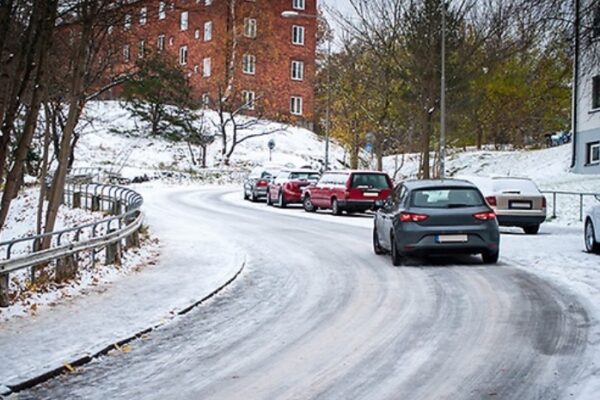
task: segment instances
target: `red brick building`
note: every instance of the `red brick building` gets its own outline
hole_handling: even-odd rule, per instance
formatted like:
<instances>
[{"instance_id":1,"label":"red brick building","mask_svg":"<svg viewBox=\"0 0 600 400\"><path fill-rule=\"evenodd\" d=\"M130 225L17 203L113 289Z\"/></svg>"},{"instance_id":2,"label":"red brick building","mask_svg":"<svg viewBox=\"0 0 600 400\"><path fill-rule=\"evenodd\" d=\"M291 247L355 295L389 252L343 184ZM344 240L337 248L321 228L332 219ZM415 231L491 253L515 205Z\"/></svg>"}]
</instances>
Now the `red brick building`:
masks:
<instances>
[{"instance_id":1,"label":"red brick building","mask_svg":"<svg viewBox=\"0 0 600 400\"><path fill-rule=\"evenodd\" d=\"M113 36L123 42L121 67L132 66L138 57L142 57L149 51L162 52L187 71L195 96L211 109L218 107L219 98L230 98L232 110L246 104L246 113L282 120L291 120L301 124L309 124L313 121L317 20L314 16L317 12L316 0L139 0L128 6L123 17L122 26L110 28L125 34ZM297 11L299 16L291 18L281 17L282 11Z\"/></svg>"}]
</instances>

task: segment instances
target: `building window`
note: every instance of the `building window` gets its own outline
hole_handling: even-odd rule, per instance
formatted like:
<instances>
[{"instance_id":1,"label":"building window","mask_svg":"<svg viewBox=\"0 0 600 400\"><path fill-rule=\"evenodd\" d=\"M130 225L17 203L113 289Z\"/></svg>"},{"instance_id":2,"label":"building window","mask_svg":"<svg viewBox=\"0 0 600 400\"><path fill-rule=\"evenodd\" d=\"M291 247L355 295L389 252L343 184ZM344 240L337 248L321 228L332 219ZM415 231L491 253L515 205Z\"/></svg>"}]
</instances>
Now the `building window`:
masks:
<instances>
[{"instance_id":1,"label":"building window","mask_svg":"<svg viewBox=\"0 0 600 400\"><path fill-rule=\"evenodd\" d=\"M212 5L213 1L214 0L205 0L205 5L208 6Z\"/></svg>"},{"instance_id":2,"label":"building window","mask_svg":"<svg viewBox=\"0 0 600 400\"><path fill-rule=\"evenodd\" d=\"M165 1L161 1L160 3L159 1L159 9L158 16L159 20L162 20L166 18L166 3Z\"/></svg>"},{"instance_id":3,"label":"building window","mask_svg":"<svg viewBox=\"0 0 600 400\"><path fill-rule=\"evenodd\" d=\"M211 58L204 58L203 61L203 77L210 77L211 75Z\"/></svg>"},{"instance_id":4,"label":"building window","mask_svg":"<svg viewBox=\"0 0 600 400\"><path fill-rule=\"evenodd\" d=\"M251 38L255 38L257 33L257 23L256 19L252 18L245 18L244 21L244 35L247 37Z\"/></svg>"},{"instance_id":5,"label":"building window","mask_svg":"<svg viewBox=\"0 0 600 400\"><path fill-rule=\"evenodd\" d=\"M292 43L296 45L304 45L305 28L301 26L294 25L292 28Z\"/></svg>"},{"instance_id":6,"label":"building window","mask_svg":"<svg viewBox=\"0 0 600 400\"><path fill-rule=\"evenodd\" d=\"M139 45L138 59L139 58L141 59L144 58L145 52L145 40L140 40Z\"/></svg>"},{"instance_id":7,"label":"building window","mask_svg":"<svg viewBox=\"0 0 600 400\"><path fill-rule=\"evenodd\" d=\"M204 27L204 41L208 41L212 40L212 32L213 24L210 20L209 22L205 22Z\"/></svg>"},{"instance_id":8,"label":"building window","mask_svg":"<svg viewBox=\"0 0 600 400\"><path fill-rule=\"evenodd\" d=\"M143 7L140 9L140 13L139 20L140 25L145 25L147 21L147 7Z\"/></svg>"},{"instance_id":9,"label":"building window","mask_svg":"<svg viewBox=\"0 0 600 400\"><path fill-rule=\"evenodd\" d=\"M164 34L160 34L158 37L157 42L157 47L158 51L160 51L164 50L165 44L165 36Z\"/></svg>"},{"instance_id":10,"label":"building window","mask_svg":"<svg viewBox=\"0 0 600 400\"><path fill-rule=\"evenodd\" d=\"M254 75L256 70L256 56L247 54L246 53L243 57L243 71L245 74Z\"/></svg>"},{"instance_id":11,"label":"building window","mask_svg":"<svg viewBox=\"0 0 600 400\"><path fill-rule=\"evenodd\" d=\"M188 29L189 16L188 11L182 11L180 17L180 27L181 31L184 31Z\"/></svg>"},{"instance_id":12,"label":"building window","mask_svg":"<svg viewBox=\"0 0 600 400\"><path fill-rule=\"evenodd\" d=\"M124 63L128 63L130 60L130 47L127 43L123 48L123 59Z\"/></svg>"},{"instance_id":13,"label":"building window","mask_svg":"<svg viewBox=\"0 0 600 400\"><path fill-rule=\"evenodd\" d=\"M600 75L599 75L592 78L592 109L600 109Z\"/></svg>"},{"instance_id":14,"label":"building window","mask_svg":"<svg viewBox=\"0 0 600 400\"><path fill-rule=\"evenodd\" d=\"M210 98L208 93L203 93L202 96L202 104L204 108L208 108L210 105Z\"/></svg>"},{"instance_id":15,"label":"building window","mask_svg":"<svg viewBox=\"0 0 600 400\"><path fill-rule=\"evenodd\" d=\"M293 9L302 10L306 9L305 8L305 1L303 0L293 0L293 4L292 5Z\"/></svg>"},{"instance_id":16,"label":"building window","mask_svg":"<svg viewBox=\"0 0 600 400\"><path fill-rule=\"evenodd\" d=\"M194 68L193 69L195 74L198 74L199 72L199 67L198 65L194 65Z\"/></svg>"},{"instance_id":17,"label":"building window","mask_svg":"<svg viewBox=\"0 0 600 400\"><path fill-rule=\"evenodd\" d=\"M290 110L291 114L296 115L302 115L303 111L303 101L302 97L293 96L291 97Z\"/></svg>"},{"instance_id":18,"label":"building window","mask_svg":"<svg viewBox=\"0 0 600 400\"><path fill-rule=\"evenodd\" d=\"M254 110L255 108L255 101L256 97L255 96L255 92L251 91L243 91L242 94L244 105L243 103L243 108L250 110Z\"/></svg>"},{"instance_id":19,"label":"building window","mask_svg":"<svg viewBox=\"0 0 600 400\"><path fill-rule=\"evenodd\" d=\"M293 60L291 64L291 79L300 81L304 79L304 65L303 61L297 61Z\"/></svg>"},{"instance_id":20,"label":"building window","mask_svg":"<svg viewBox=\"0 0 600 400\"><path fill-rule=\"evenodd\" d=\"M126 14L124 18L124 28L126 31L130 29L131 27L132 21L132 17L130 14Z\"/></svg>"},{"instance_id":21,"label":"building window","mask_svg":"<svg viewBox=\"0 0 600 400\"><path fill-rule=\"evenodd\" d=\"M179 52L179 61L180 65L185 65L187 64L188 52L188 47L186 46L181 46Z\"/></svg>"},{"instance_id":22,"label":"building window","mask_svg":"<svg viewBox=\"0 0 600 400\"><path fill-rule=\"evenodd\" d=\"M600 142L594 142L590 143L587 143L587 165L593 165L600 164Z\"/></svg>"},{"instance_id":23,"label":"building window","mask_svg":"<svg viewBox=\"0 0 600 400\"><path fill-rule=\"evenodd\" d=\"M198 40L200 39L200 30L198 29L196 29L194 33L194 37L197 41Z\"/></svg>"}]
</instances>

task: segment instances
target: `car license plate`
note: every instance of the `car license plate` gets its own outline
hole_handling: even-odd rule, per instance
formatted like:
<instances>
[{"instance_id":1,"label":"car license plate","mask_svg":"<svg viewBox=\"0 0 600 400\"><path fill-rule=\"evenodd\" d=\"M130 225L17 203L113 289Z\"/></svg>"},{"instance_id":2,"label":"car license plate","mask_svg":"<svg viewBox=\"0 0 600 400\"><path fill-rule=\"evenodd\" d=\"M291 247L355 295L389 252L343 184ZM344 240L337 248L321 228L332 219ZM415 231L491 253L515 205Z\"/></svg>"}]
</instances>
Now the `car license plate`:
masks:
<instances>
[{"instance_id":1,"label":"car license plate","mask_svg":"<svg viewBox=\"0 0 600 400\"><path fill-rule=\"evenodd\" d=\"M509 206L510 208L517 209L532 209L532 203L530 202L524 202L512 201Z\"/></svg>"},{"instance_id":2,"label":"car license plate","mask_svg":"<svg viewBox=\"0 0 600 400\"><path fill-rule=\"evenodd\" d=\"M379 193L375 192L365 192L364 191L363 196L368 197L377 197Z\"/></svg>"},{"instance_id":3,"label":"car license plate","mask_svg":"<svg viewBox=\"0 0 600 400\"><path fill-rule=\"evenodd\" d=\"M463 243L468 242L468 235L437 235L436 238L436 242L439 243Z\"/></svg>"}]
</instances>

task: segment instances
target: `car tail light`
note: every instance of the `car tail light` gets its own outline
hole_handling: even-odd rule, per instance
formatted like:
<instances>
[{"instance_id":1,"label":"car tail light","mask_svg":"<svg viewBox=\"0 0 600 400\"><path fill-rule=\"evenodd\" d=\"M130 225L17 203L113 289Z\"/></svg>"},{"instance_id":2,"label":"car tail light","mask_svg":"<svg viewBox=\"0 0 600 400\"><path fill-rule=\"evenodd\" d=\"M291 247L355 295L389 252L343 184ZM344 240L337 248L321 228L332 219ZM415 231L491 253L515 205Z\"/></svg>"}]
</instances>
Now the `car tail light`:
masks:
<instances>
[{"instance_id":1,"label":"car tail light","mask_svg":"<svg viewBox=\"0 0 600 400\"><path fill-rule=\"evenodd\" d=\"M264 187L268 185L268 182L265 180L259 180L258 182L257 180L256 186L259 187Z\"/></svg>"},{"instance_id":2,"label":"car tail light","mask_svg":"<svg viewBox=\"0 0 600 400\"><path fill-rule=\"evenodd\" d=\"M497 206L497 201L496 197L492 196L488 196L490 197L486 197L485 199L491 207L492 206Z\"/></svg>"},{"instance_id":3,"label":"car tail light","mask_svg":"<svg viewBox=\"0 0 600 400\"><path fill-rule=\"evenodd\" d=\"M400 221L403 222L422 222L429 218L429 215L410 213L404 212L400 214Z\"/></svg>"},{"instance_id":4,"label":"car tail light","mask_svg":"<svg viewBox=\"0 0 600 400\"><path fill-rule=\"evenodd\" d=\"M545 196L543 196L542 199L542 207L545 208L547 207L547 200Z\"/></svg>"},{"instance_id":5,"label":"car tail light","mask_svg":"<svg viewBox=\"0 0 600 400\"><path fill-rule=\"evenodd\" d=\"M483 221L487 221L492 220L496 218L496 214L493 212L481 212L483 213L478 213L473 215L473 216L475 219Z\"/></svg>"}]
</instances>

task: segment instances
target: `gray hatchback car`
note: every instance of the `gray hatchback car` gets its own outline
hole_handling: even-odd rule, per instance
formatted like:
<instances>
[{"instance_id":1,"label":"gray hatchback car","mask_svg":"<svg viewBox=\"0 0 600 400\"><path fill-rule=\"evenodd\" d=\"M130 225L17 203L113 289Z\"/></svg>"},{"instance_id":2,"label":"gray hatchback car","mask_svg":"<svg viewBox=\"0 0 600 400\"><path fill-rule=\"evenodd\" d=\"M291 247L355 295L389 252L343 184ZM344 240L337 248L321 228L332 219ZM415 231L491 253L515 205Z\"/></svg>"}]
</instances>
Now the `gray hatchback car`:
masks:
<instances>
[{"instance_id":1,"label":"gray hatchback car","mask_svg":"<svg viewBox=\"0 0 600 400\"><path fill-rule=\"evenodd\" d=\"M496 215L476 186L467 181L451 180L433 180L407 181L398 185L374 217L373 246L376 254L390 253L395 266L401 265L405 255L413 254L420 255L460 253L467 254L481 254L485 263L497 263L499 256L499 246L500 236Z\"/></svg>"}]
</instances>

